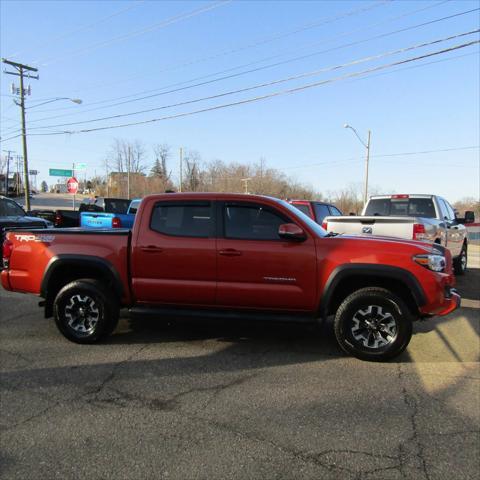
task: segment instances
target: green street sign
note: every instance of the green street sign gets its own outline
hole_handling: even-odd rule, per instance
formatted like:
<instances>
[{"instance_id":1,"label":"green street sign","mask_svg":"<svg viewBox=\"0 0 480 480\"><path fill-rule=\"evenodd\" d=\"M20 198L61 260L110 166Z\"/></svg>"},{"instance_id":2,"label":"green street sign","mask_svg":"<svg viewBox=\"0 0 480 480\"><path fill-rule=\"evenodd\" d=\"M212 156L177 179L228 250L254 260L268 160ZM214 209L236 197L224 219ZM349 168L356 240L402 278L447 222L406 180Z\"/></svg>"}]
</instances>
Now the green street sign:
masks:
<instances>
[{"instance_id":1,"label":"green street sign","mask_svg":"<svg viewBox=\"0 0 480 480\"><path fill-rule=\"evenodd\" d=\"M49 169L49 176L60 177L72 177L73 175L73 173L71 169Z\"/></svg>"}]
</instances>

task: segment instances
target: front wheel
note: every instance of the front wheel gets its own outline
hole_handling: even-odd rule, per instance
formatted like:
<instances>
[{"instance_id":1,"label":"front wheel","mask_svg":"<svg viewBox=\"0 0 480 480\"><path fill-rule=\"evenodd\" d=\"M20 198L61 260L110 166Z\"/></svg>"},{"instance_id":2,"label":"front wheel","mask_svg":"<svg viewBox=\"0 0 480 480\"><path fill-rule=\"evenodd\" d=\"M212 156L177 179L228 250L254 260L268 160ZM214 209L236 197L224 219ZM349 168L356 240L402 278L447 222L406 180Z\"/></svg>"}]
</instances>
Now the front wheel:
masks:
<instances>
[{"instance_id":1,"label":"front wheel","mask_svg":"<svg viewBox=\"0 0 480 480\"><path fill-rule=\"evenodd\" d=\"M403 352L409 343L412 335L412 321L411 314L403 300L388 290L382 288L368 287L356 291L348 296L341 304L335 316L334 327L336 338L342 349L360 359L372 361L381 361L393 358Z\"/></svg>"},{"instance_id":2,"label":"front wheel","mask_svg":"<svg viewBox=\"0 0 480 480\"><path fill-rule=\"evenodd\" d=\"M460 255L456 258L454 260L454 270L456 275L464 275L467 269L467 263L468 259L467 254L467 246L464 242Z\"/></svg>"},{"instance_id":3,"label":"front wheel","mask_svg":"<svg viewBox=\"0 0 480 480\"><path fill-rule=\"evenodd\" d=\"M117 324L119 315L119 308L117 299L105 288L101 282L91 279L81 279L69 283L60 290L54 301L54 316L57 327L66 338L77 343L87 344L96 343L111 333Z\"/></svg>"}]
</instances>

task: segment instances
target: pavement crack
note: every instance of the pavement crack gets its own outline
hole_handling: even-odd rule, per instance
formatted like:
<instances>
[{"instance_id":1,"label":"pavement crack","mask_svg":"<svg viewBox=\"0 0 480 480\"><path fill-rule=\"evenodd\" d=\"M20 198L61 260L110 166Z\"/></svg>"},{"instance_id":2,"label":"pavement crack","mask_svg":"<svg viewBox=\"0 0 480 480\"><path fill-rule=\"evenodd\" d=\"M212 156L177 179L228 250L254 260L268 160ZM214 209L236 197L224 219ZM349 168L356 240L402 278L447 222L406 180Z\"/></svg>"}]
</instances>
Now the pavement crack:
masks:
<instances>
[{"instance_id":1,"label":"pavement crack","mask_svg":"<svg viewBox=\"0 0 480 480\"><path fill-rule=\"evenodd\" d=\"M109 388L110 395L100 398L99 395L111 379L111 375L96 389L94 397L88 402L100 405L112 405L123 408L136 403L140 406L152 410L156 410L167 411L177 409L182 398L197 393L213 392L213 395L202 408L205 409L219 394L232 387L240 385L244 383L257 375L255 374L233 379L229 382L208 386L193 387L187 390L179 392L167 398L152 398L123 391L119 389Z\"/></svg>"},{"instance_id":2,"label":"pavement crack","mask_svg":"<svg viewBox=\"0 0 480 480\"><path fill-rule=\"evenodd\" d=\"M1 348L0 353L6 354L18 359L24 362L29 365L33 363L34 363L34 361L20 353Z\"/></svg>"},{"instance_id":3,"label":"pavement crack","mask_svg":"<svg viewBox=\"0 0 480 480\"><path fill-rule=\"evenodd\" d=\"M130 361L148 347L149 347L149 344L145 344L122 361L118 362L114 365L109 373L100 384L96 387L85 393L86 396L91 395L95 397L99 395L112 380L114 379L118 369Z\"/></svg>"},{"instance_id":4,"label":"pavement crack","mask_svg":"<svg viewBox=\"0 0 480 480\"><path fill-rule=\"evenodd\" d=\"M403 400L405 404L410 410L409 419L412 431L412 435L405 443L410 442L415 445L417 458L419 459L422 472L426 480L430 480L430 476L428 470L426 461L424 455L424 447L420 440L420 433L417 419L419 413L417 400L411 395L408 392L404 382L404 373L401 367L401 364L398 364L398 377L402 391ZM405 451L401 448L399 448L399 456L401 459L402 470L405 465ZM403 469L401 473L405 476Z\"/></svg>"}]
</instances>

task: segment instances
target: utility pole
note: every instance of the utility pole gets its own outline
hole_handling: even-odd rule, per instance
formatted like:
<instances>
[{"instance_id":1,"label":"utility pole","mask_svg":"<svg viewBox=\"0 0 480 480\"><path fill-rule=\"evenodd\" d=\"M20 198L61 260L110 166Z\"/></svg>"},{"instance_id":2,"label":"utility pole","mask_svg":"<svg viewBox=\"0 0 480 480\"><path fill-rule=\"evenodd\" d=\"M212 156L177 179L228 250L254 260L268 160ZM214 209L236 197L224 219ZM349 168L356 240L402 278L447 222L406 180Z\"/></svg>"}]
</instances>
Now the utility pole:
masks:
<instances>
[{"instance_id":1,"label":"utility pole","mask_svg":"<svg viewBox=\"0 0 480 480\"><path fill-rule=\"evenodd\" d=\"M366 205L368 198L368 191L369 169L369 164L370 150L371 132L372 131L368 130L368 136L366 148L366 153L365 174L365 179L364 200L364 205Z\"/></svg>"},{"instance_id":2,"label":"utility pole","mask_svg":"<svg viewBox=\"0 0 480 480\"><path fill-rule=\"evenodd\" d=\"M244 193L247 194L249 193L248 188L248 182L252 179L250 178L245 178L240 180L243 182L244 182Z\"/></svg>"},{"instance_id":3,"label":"utility pole","mask_svg":"<svg viewBox=\"0 0 480 480\"><path fill-rule=\"evenodd\" d=\"M28 171L27 143L26 136L25 111L25 98L24 77L32 78L38 80L39 76L32 75L27 72L37 72L39 69L22 64L10 61L4 58L3 57L2 62L13 67L18 71L15 72L5 71L6 74L15 75L20 78L20 87L19 91L20 99L20 103L14 102L21 107L22 135L23 157L24 182L25 198L25 207L26 211L30 211L30 193Z\"/></svg>"},{"instance_id":4,"label":"utility pole","mask_svg":"<svg viewBox=\"0 0 480 480\"><path fill-rule=\"evenodd\" d=\"M127 198L130 199L130 178L131 158L131 148L129 145L128 149L127 160Z\"/></svg>"},{"instance_id":5,"label":"utility pole","mask_svg":"<svg viewBox=\"0 0 480 480\"><path fill-rule=\"evenodd\" d=\"M9 173L9 169L11 157L11 154L16 152L9 150L5 150L3 151L7 153L7 166L6 170L5 189L5 196L8 197Z\"/></svg>"},{"instance_id":6,"label":"utility pole","mask_svg":"<svg viewBox=\"0 0 480 480\"><path fill-rule=\"evenodd\" d=\"M180 159L179 157L180 162L180 166L179 164L180 172L180 179L179 192L182 192L183 174L183 149L181 146L179 151Z\"/></svg>"},{"instance_id":7,"label":"utility pole","mask_svg":"<svg viewBox=\"0 0 480 480\"><path fill-rule=\"evenodd\" d=\"M368 199L368 188L369 166L370 149L371 141L371 132L372 131L368 130L368 138L366 144L362 139L358 133L355 128L348 124L344 124L344 128L352 130L358 139L361 143L366 149L365 173L364 199L364 206Z\"/></svg>"}]
</instances>

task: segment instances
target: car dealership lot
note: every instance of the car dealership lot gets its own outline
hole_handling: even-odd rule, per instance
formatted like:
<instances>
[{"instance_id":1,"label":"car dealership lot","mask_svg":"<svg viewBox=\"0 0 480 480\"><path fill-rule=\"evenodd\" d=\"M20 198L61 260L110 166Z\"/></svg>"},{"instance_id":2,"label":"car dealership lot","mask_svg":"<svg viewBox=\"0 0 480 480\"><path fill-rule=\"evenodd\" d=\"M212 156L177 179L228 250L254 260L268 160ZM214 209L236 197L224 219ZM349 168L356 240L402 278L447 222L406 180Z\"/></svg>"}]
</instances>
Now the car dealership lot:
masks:
<instances>
[{"instance_id":1,"label":"car dealership lot","mask_svg":"<svg viewBox=\"0 0 480 480\"><path fill-rule=\"evenodd\" d=\"M479 464L479 363L480 269L471 269L458 283L464 306L447 317L415 324L415 335L406 353L391 363L367 363L345 356L336 345L330 324L319 330L307 326L219 322L211 320L170 322L166 319L122 319L116 333L104 345L82 346L70 343L58 334L52 320L45 320L34 297L0 291L1 436L1 478L225 478L474 478ZM479 266L478 246L470 254L471 266Z\"/></svg>"}]
</instances>

